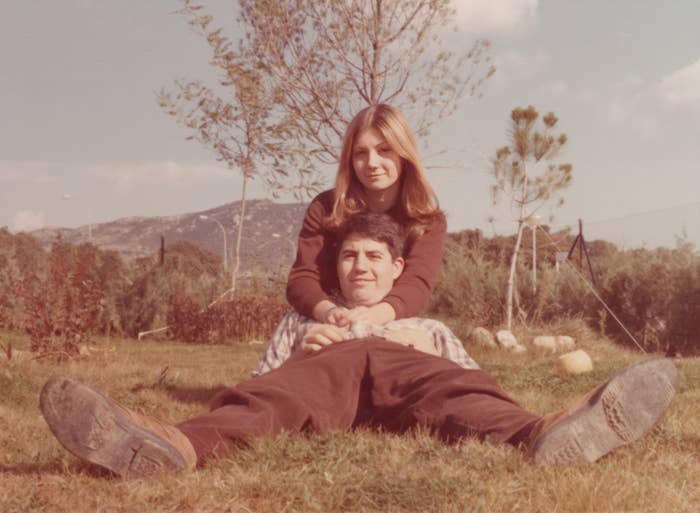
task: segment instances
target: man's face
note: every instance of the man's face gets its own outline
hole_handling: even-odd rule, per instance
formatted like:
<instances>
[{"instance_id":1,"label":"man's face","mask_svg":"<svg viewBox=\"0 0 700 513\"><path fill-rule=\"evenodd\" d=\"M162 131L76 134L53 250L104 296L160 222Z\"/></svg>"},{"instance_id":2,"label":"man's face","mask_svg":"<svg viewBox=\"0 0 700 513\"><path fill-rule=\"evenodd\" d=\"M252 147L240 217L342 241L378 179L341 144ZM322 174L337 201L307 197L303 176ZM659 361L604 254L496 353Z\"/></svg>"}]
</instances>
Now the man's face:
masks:
<instances>
[{"instance_id":1,"label":"man's face","mask_svg":"<svg viewBox=\"0 0 700 513\"><path fill-rule=\"evenodd\" d=\"M360 236L352 233L342 244L338 257L337 270L341 292L350 307L361 306L372 306L382 301L391 289L394 281L401 273L405 264L402 258L393 259L386 243Z\"/></svg>"}]
</instances>

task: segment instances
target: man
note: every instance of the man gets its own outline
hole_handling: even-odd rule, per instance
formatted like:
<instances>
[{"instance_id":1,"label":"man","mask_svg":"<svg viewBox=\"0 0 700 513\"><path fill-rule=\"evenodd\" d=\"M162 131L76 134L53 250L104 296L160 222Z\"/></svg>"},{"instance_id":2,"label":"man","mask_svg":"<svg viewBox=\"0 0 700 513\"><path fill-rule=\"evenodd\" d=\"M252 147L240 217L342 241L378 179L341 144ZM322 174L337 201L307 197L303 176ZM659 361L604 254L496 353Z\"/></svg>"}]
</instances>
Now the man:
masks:
<instances>
[{"instance_id":1,"label":"man","mask_svg":"<svg viewBox=\"0 0 700 513\"><path fill-rule=\"evenodd\" d=\"M543 418L523 409L472 361L448 329L436 321L405 319L381 328L359 324L344 328L311 322L296 314L289 314L279 326L254 378L216 395L209 413L172 426L133 412L87 386L67 379L50 380L43 388L40 403L44 417L58 440L73 454L123 475L142 476L162 470L192 468L213 456L223 456L249 437L283 432L317 432L346 429L361 425L378 426L397 433L423 425L441 438L450 442L468 436L527 447L536 463L565 463L592 462L618 447L639 438L652 427L668 407L678 386L678 372L670 360L654 359L629 366L567 410ZM402 240L398 226L386 215L368 214L350 219L340 231L337 267L342 299L348 307L367 307L381 300L403 270Z\"/></svg>"}]
</instances>

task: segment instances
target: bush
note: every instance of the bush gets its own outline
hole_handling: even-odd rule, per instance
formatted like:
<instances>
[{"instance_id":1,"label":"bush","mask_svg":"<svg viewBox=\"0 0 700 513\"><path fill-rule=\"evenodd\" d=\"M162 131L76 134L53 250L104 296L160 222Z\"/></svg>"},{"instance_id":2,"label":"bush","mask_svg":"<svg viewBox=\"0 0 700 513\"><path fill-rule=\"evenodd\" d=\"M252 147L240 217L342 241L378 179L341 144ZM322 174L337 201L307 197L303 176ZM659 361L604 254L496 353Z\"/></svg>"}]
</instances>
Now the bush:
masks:
<instances>
[{"instance_id":1,"label":"bush","mask_svg":"<svg viewBox=\"0 0 700 513\"><path fill-rule=\"evenodd\" d=\"M537 291L532 290L530 261L524 244L517 272L517 297L521 314L515 318L532 325L557 323L564 319L576 318L584 320L588 325L624 345L636 347L627 330L645 351L690 354L700 353L700 306L699 277L700 259L691 245L681 244L677 249L634 250L618 251L609 243L594 240L588 246L597 280L595 294L591 291L589 270L577 270L574 262L564 263L556 273L551 258L543 252L538 260ZM505 255L512 251L511 238L482 239L479 232L462 232L448 237L441 273L429 310L431 314L456 318L463 322L494 328L503 322L508 260ZM609 313L596 295L600 297L621 322L624 328Z\"/></svg>"},{"instance_id":2,"label":"bush","mask_svg":"<svg viewBox=\"0 0 700 513\"><path fill-rule=\"evenodd\" d=\"M169 299L175 294L183 293L191 298L200 309L215 300L226 288L225 276L221 274L220 258L190 243L179 242L167 247L164 261L161 266L155 258L141 259L134 263L137 274L129 287L124 289L121 295L115 302L122 329L132 337L136 337L139 332L146 331L165 326L168 322Z\"/></svg>"},{"instance_id":3,"label":"bush","mask_svg":"<svg viewBox=\"0 0 700 513\"><path fill-rule=\"evenodd\" d=\"M49 271L47 279L42 280L34 273L25 272L19 284L19 292L23 313L23 327L30 337L30 350L45 355L52 355L62 359L73 357L79 353L79 343L88 341L96 331L103 293L96 272L96 248L88 243L77 247L59 241L53 244L49 257Z\"/></svg>"},{"instance_id":4,"label":"bush","mask_svg":"<svg viewBox=\"0 0 700 513\"><path fill-rule=\"evenodd\" d=\"M483 257L477 252L467 247L463 247L448 239L437 285L433 293L428 311L432 314L466 320L475 325L494 326L502 321L504 309L504 293L507 280L507 269Z\"/></svg>"},{"instance_id":5,"label":"bush","mask_svg":"<svg viewBox=\"0 0 700 513\"><path fill-rule=\"evenodd\" d=\"M39 241L26 233L12 234L5 228L0 228L0 328L22 330L22 307L19 292L20 282L24 275L36 274L39 279L46 279L47 256Z\"/></svg>"},{"instance_id":6,"label":"bush","mask_svg":"<svg viewBox=\"0 0 700 513\"><path fill-rule=\"evenodd\" d=\"M667 332L667 353L674 354L700 354L700 261L695 261L692 265L680 270L674 278L674 285L668 313Z\"/></svg>"},{"instance_id":7,"label":"bush","mask_svg":"<svg viewBox=\"0 0 700 513\"><path fill-rule=\"evenodd\" d=\"M219 302L203 310L181 290L170 297L167 323L174 337L180 340L199 343L222 343L229 340L246 341L253 339L268 338L284 315L289 311L289 306L275 294L241 293L230 299Z\"/></svg>"}]
</instances>

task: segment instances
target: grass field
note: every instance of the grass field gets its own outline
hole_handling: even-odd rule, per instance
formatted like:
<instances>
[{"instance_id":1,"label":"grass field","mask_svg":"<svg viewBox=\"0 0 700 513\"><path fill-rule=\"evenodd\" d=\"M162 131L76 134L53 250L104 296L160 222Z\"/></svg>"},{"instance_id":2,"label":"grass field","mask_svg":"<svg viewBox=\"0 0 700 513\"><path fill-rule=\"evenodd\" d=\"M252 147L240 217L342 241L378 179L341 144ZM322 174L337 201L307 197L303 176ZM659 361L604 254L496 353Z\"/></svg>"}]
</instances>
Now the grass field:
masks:
<instances>
[{"instance_id":1,"label":"grass field","mask_svg":"<svg viewBox=\"0 0 700 513\"><path fill-rule=\"evenodd\" d=\"M647 437L586 467L533 467L522 453L510 447L497 447L471 440L448 447L421 431L398 436L372 432L337 433L307 437L289 436L261 439L227 459L212 462L199 471L186 474L168 474L142 480L123 480L82 462L63 450L51 435L38 410L38 394L44 382L52 376L66 376L89 383L126 405L174 423L204 411L213 392L248 377L264 347L259 345L198 346L171 342L144 342L99 339L96 353L62 365L29 361L0 362L0 511L75 512L169 512L173 511L292 512L478 512L522 511L527 512L700 512L700 358L675 360L681 372L681 389L664 419ZM526 407L538 413L547 414L606 379L619 367L646 357L589 337L578 342L596 362L593 373L563 379L557 376L553 363L556 357L531 351L521 356L477 348L467 348L475 359ZM21 335L0 332L0 342L22 349L28 343Z\"/></svg>"}]
</instances>

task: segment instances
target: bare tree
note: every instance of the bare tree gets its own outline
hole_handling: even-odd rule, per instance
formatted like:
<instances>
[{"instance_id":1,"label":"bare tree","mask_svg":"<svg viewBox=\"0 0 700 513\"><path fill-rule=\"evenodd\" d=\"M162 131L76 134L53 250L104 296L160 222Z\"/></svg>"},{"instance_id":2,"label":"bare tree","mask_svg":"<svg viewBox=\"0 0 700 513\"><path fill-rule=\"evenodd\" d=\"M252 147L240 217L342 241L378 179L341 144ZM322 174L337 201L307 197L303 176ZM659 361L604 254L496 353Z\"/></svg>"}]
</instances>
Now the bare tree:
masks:
<instances>
[{"instance_id":1,"label":"bare tree","mask_svg":"<svg viewBox=\"0 0 700 513\"><path fill-rule=\"evenodd\" d=\"M364 107L382 102L391 103L409 116L419 136L425 136L437 121L453 113L464 96L476 94L483 81L495 73L488 54L490 42L478 39L463 52L456 53L446 50L440 39L441 32L449 28L454 15L451 0L281 0L274 2L263 0L240 0L240 19L246 31L245 49L266 73L279 92L279 114L294 126L297 143L324 163L337 163L340 138L352 116Z\"/></svg>"},{"instance_id":2,"label":"bare tree","mask_svg":"<svg viewBox=\"0 0 700 513\"><path fill-rule=\"evenodd\" d=\"M241 34L234 49L229 43L226 49L232 59L240 60L260 74L265 86L274 96L274 104L269 106L270 118L286 127L287 147L309 159L301 172L309 180L318 170L318 165L337 163L340 140L349 121L362 107L382 102L391 103L406 113L419 135L424 136L437 121L453 113L463 97L477 94L480 87L495 71L488 54L490 43L486 40L477 40L464 51L456 53L446 49L439 37L448 28L455 14L450 0L277 0L239 0L237 26ZM211 16L191 0L183 0L182 12L214 48L223 38L221 29L210 28ZM237 81L234 74L223 86L229 87Z\"/></svg>"},{"instance_id":3,"label":"bare tree","mask_svg":"<svg viewBox=\"0 0 700 513\"><path fill-rule=\"evenodd\" d=\"M551 162L558 154L567 141L567 136L562 133L558 135L553 133L558 118L551 112L542 118L543 127L538 131L535 127L539 114L532 105L525 108L518 107L511 111L510 144L497 150L493 163L493 175L496 182L491 186L495 205L503 193L509 200L513 215L518 227L515 245L511 259L506 298L506 321L508 330L512 329L512 318L514 287L518 256L525 222L552 199L554 195L569 185L572 178L572 165L568 163L559 164ZM555 206L563 204L563 196L558 196Z\"/></svg>"}]
</instances>

